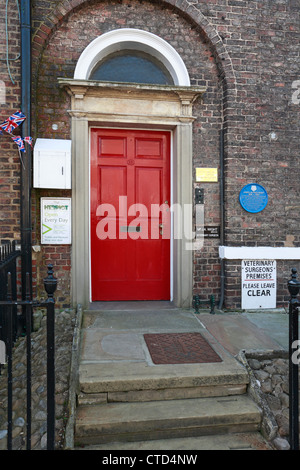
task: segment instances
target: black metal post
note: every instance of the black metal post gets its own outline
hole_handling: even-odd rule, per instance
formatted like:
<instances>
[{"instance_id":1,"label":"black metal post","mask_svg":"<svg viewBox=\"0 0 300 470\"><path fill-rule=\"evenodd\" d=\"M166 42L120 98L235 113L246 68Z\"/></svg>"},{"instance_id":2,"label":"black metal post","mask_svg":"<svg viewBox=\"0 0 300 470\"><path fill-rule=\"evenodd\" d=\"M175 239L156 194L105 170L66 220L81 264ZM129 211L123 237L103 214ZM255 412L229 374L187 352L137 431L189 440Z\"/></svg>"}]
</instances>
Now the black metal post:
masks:
<instances>
[{"instance_id":1,"label":"black metal post","mask_svg":"<svg viewBox=\"0 0 300 470\"><path fill-rule=\"evenodd\" d=\"M54 295L57 285L57 280L53 275L53 267L50 263L48 266L48 275L44 280L45 289L48 295L48 298L46 302L47 308L47 450L55 450L55 302Z\"/></svg>"},{"instance_id":2,"label":"black metal post","mask_svg":"<svg viewBox=\"0 0 300 470\"><path fill-rule=\"evenodd\" d=\"M212 295L211 294L210 301L210 305L211 307L210 314L215 314L215 297Z\"/></svg>"},{"instance_id":3,"label":"black metal post","mask_svg":"<svg viewBox=\"0 0 300 470\"><path fill-rule=\"evenodd\" d=\"M26 426L27 430L26 435L26 442L27 450L31 450L31 395L32 384L31 361L31 345L32 315L32 311L30 289L30 278L29 273L26 273L26 303L25 307L26 321L26 330L27 364L27 421Z\"/></svg>"},{"instance_id":4,"label":"black metal post","mask_svg":"<svg viewBox=\"0 0 300 470\"><path fill-rule=\"evenodd\" d=\"M7 306L6 312L7 318L7 357L8 389L7 417L8 424L7 427L7 450L12 450L12 393L13 395L12 384L13 379L12 376L12 349L13 345L12 330L12 304ZM11 274L9 271L8 275L7 286L7 301L11 302L12 300Z\"/></svg>"},{"instance_id":5,"label":"black metal post","mask_svg":"<svg viewBox=\"0 0 300 470\"><path fill-rule=\"evenodd\" d=\"M222 127L220 133L220 246L225 245L225 198L224 183L225 179L224 166L224 136L225 132L223 126ZM221 310L223 306L225 294L225 260L221 257L220 262L221 269L220 272L221 287L220 298L218 308Z\"/></svg>"},{"instance_id":6,"label":"black metal post","mask_svg":"<svg viewBox=\"0 0 300 470\"><path fill-rule=\"evenodd\" d=\"M200 296L198 295L194 295L193 298L193 306L195 310L195 312L193 313L197 314L199 313L200 301Z\"/></svg>"},{"instance_id":7,"label":"black metal post","mask_svg":"<svg viewBox=\"0 0 300 470\"><path fill-rule=\"evenodd\" d=\"M24 158L24 167L20 164L21 180L21 188L20 192L21 202L21 215L20 220L21 230L22 264L22 280L23 300L25 300L26 273L30 273L30 283L32 276L32 232L31 209L31 176L32 158L30 145L26 147L26 158ZM22 125L22 137L31 136L31 4L30 0L21 0L20 4L21 24L21 110L26 115L26 119ZM30 286L30 291L33 288Z\"/></svg>"},{"instance_id":8,"label":"black metal post","mask_svg":"<svg viewBox=\"0 0 300 470\"><path fill-rule=\"evenodd\" d=\"M295 349L298 345L298 308L300 307L300 303L297 298L300 288L300 283L297 278L297 270L293 267L291 278L288 282L288 288L291 296L289 306L289 423L290 445L291 450L299 450L299 383L298 372L299 366L298 361L293 354Z\"/></svg>"}]
</instances>

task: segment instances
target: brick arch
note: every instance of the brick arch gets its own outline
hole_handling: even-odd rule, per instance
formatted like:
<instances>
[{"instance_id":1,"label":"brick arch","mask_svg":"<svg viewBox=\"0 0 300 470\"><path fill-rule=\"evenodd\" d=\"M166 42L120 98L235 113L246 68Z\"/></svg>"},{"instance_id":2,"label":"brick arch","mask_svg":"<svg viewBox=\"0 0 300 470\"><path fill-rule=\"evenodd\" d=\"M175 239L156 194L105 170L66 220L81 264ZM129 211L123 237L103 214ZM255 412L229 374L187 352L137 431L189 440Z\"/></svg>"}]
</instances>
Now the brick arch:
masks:
<instances>
[{"instance_id":1,"label":"brick arch","mask_svg":"<svg viewBox=\"0 0 300 470\"><path fill-rule=\"evenodd\" d=\"M192 20L195 25L202 33L210 44L219 70L220 78L223 84L223 96L236 95L236 79L234 70L230 56L225 46L221 37L215 28L197 7L186 0L149 0L150 3L155 3L168 6L188 19ZM45 21L37 28L32 40L32 52L33 64L37 69L40 58L50 36L70 13L76 9L83 7L87 2L87 0L65 0L59 3L47 17Z\"/></svg>"}]
</instances>

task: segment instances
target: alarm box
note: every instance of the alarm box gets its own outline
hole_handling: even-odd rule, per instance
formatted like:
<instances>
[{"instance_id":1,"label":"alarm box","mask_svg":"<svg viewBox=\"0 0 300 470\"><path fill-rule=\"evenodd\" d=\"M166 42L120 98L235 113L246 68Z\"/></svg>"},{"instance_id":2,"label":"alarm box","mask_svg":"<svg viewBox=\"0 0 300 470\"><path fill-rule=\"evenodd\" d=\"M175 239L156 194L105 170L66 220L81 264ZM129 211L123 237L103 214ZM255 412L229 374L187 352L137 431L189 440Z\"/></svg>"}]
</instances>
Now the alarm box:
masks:
<instances>
[{"instance_id":1,"label":"alarm box","mask_svg":"<svg viewBox=\"0 0 300 470\"><path fill-rule=\"evenodd\" d=\"M71 140L53 139L49 139L37 138L34 146L33 179L33 186L36 188L71 189Z\"/></svg>"}]
</instances>

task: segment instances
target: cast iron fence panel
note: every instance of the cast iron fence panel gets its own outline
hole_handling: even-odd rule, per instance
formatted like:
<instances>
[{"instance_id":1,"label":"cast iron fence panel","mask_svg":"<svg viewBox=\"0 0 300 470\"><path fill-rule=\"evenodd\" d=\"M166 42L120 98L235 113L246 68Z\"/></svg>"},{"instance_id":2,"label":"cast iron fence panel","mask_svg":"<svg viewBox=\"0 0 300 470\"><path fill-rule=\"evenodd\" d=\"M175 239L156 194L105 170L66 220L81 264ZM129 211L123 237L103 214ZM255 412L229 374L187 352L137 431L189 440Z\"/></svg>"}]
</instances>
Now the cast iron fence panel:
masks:
<instances>
[{"instance_id":1,"label":"cast iron fence panel","mask_svg":"<svg viewBox=\"0 0 300 470\"><path fill-rule=\"evenodd\" d=\"M0 360L7 368L7 449L12 451L12 435L13 379L13 346L17 336L17 326L18 320L17 311L18 307L22 307L22 315L25 316L24 327L26 334L26 365L27 369L26 386L26 449L31 451L31 344L32 322L32 314L33 308L40 307L46 308L47 312L47 422L47 450L54 450L55 446L55 360L54 356L55 348L55 304L54 293L56 289L57 281L53 274L53 266L48 264L48 274L44 281L44 285L47 295L47 300L41 302L32 300L30 293L30 275L26 272L25 300L17 300L16 275L7 270L5 280L2 276L0 285L2 294L5 298L0 300L0 307L1 311L0 324L2 330L1 347L4 343L5 359ZM1 265L5 263L11 267L15 267L14 263L10 264L8 258L14 259L21 253L11 252Z\"/></svg>"},{"instance_id":2,"label":"cast iron fence panel","mask_svg":"<svg viewBox=\"0 0 300 470\"><path fill-rule=\"evenodd\" d=\"M0 301L3 301L7 299L7 276L9 272L11 275L11 296L15 301L17 298L17 260L21 255L21 251L16 248L16 241L9 242L5 242L0 245ZM17 339L18 331L21 327L21 318L18 318L17 313L17 307L14 305L12 312L11 325L7 325L7 318L5 312L5 306L0 305L0 340L5 341L7 337L7 331L8 327L12 328L13 339Z\"/></svg>"}]
</instances>

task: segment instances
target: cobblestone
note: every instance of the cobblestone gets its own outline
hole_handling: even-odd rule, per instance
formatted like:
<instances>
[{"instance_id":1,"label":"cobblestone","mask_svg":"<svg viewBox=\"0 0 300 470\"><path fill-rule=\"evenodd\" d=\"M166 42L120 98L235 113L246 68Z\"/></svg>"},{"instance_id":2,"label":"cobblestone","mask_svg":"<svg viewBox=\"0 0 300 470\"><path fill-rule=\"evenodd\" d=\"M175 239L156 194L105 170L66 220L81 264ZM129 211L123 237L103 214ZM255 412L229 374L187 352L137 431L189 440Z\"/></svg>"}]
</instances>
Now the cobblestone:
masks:
<instances>
[{"instance_id":1,"label":"cobblestone","mask_svg":"<svg viewBox=\"0 0 300 470\"><path fill-rule=\"evenodd\" d=\"M288 438L289 434L289 395L284 391L288 389L288 359L278 358L275 357L270 368L270 361L262 359L260 362L260 369L254 371L254 375L256 376L260 383L261 390L265 395L266 400L274 416L278 426L278 433L280 437Z\"/></svg>"},{"instance_id":2,"label":"cobblestone","mask_svg":"<svg viewBox=\"0 0 300 470\"><path fill-rule=\"evenodd\" d=\"M253 351L249 352L245 351L239 353L238 357L246 366L250 375L250 388L249 392L261 408L263 412L263 429L266 436L273 444L276 449L283 450L289 449L289 363L287 351L282 350L274 351Z\"/></svg>"},{"instance_id":3,"label":"cobblestone","mask_svg":"<svg viewBox=\"0 0 300 470\"><path fill-rule=\"evenodd\" d=\"M63 449L65 429L68 413L69 386L72 346L76 312L71 309L60 311L56 311L55 326L55 371L56 375L55 396L56 427L55 446L56 450ZM40 323L38 330L33 332L31 344L32 354L32 449L37 450L46 449L47 441L46 427L47 411L47 396L46 373L47 362L46 355L46 317L44 312L38 312L37 318ZM26 450L26 340L22 336L16 342L13 352L13 435L13 450ZM6 449L7 433L7 369L4 365L0 378L0 450Z\"/></svg>"}]
</instances>

